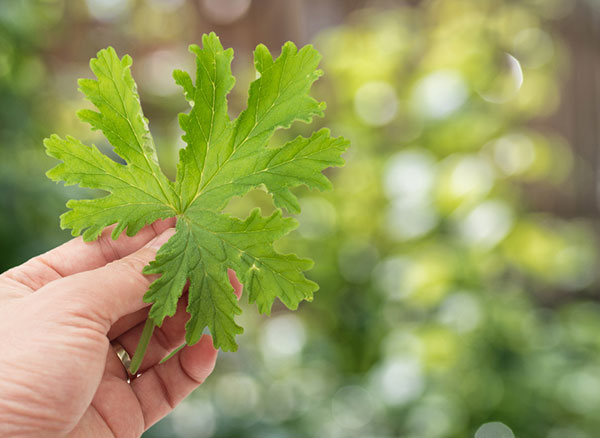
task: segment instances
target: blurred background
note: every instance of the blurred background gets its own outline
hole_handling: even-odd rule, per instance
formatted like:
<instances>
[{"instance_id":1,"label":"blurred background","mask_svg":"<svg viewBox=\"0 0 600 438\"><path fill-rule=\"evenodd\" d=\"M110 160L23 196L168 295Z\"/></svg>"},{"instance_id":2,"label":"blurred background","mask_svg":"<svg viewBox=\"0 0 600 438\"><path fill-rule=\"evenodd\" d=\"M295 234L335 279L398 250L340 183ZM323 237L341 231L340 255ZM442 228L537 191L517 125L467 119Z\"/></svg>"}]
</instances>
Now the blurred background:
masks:
<instances>
[{"instance_id":1,"label":"blurred background","mask_svg":"<svg viewBox=\"0 0 600 438\"><path fill-rule=\"evenodd\" d=\"M175 115L188 107L170 75L173 68L194 69L194 59L187 51L188 44L201 42L201 34L216 30L225 47L234 47L237 84L229 99L233 118L245 105L248 84L255 76L251 61L253 48L262 41L277 55L284 41L315 45L322 52L325 75L315 86L313 95L329 104L325 118L277 134L280 141L326 126L353 141L345 168L328 171L336 190L324 194L301 190L300 227L279 247L316 260L309 276L322 286L313 303L304 303L296 313L277 305L269 319L245 304L238 353L221 354L215 374L171 415L152 428L144 437L358 437L593 438L600 432L600 285L598 272L600 184L600 2L593 0L439 0L435 1L263 0L0 0L0 272L68 239L69 233L59 229L58 218L67 199L91 194L51 183L43 174L55 163L43 153L42 139L52 133L72 135L111 154L110 145L76 118L75 111L88 105L77 91L76 78L91 77L87 62L100 49L112 44L120 55L130 53L145 115L149 118L163 169L173 178L178 149L183 145ZM226 210L243 218L254 204L271 211L268 195L258 190L231 203Z\"/></svg>"}]
</instances>

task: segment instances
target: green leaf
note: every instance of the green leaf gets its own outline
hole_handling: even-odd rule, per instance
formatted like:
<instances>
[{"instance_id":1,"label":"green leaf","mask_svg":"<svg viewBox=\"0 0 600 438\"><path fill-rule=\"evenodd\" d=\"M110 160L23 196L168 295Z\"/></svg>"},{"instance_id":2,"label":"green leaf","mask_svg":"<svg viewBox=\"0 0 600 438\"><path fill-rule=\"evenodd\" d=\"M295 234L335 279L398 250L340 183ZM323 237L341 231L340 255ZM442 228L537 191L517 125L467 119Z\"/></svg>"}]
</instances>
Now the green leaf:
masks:
<instances>
[{"instance_id":1,"label":"green leaf","mask_svg":"<svg viewBox=\"0 0 600 438\"><path fill-rule=\"evenodd\" d=\"M321 190L331 189L331 182L320 172L328 167L344 165L340 155L348 146L347 141L341 138L331 138L328 129L322 129L308 138L299 137L280 148L262 148L253 154L237 152L223 167L219 174L198 194L196 202L206 208L222 209L232 197L242 195L263 183L272 195L275 205L294 213L300 213L300 207L295 196L290 192L288 188L302 185Z\"/></svg>"},{"instance_id":2,"label":"green leaf","mask_svg":"<svg viewBox=\"0 0 600 438\"><path fill-rule=\"evenodd\" d=\"M187 149L181 149L176 184L181 197L184 208L189 204L198 192L203 175L208 151L221 150L226 146L230 139L231 133L231 124L227 111L227 96L236 81L231 72L231 62L233 58L233 49L224 50L215 34L203 35L203 50L195 45L190 46L190 51L196 55L196 88L187 73L180 70L175 70L173 75L177 84L183 86L186 98L192 106L190 114L180 114L179 119L181 127L185 133L183 139L188 145Z\"/></svg>"},{"instance_id":3,"label":"green leaf","mask_svg":"<svg viewBox=\"0 0 600 438\"><path fill-rule=\"evenodd\" d=\"M160 170L153 141L143 114L135 84L130 72L131 58L127 55L120 60L112 47L98 52L97 57L90 61L90 66L98 80L79 79L80 89L99 111L81 110L78 114L80 119L91 124L92 128L101 130L114 147L115 152L127 162L127 166L122 166L101 154L95 147L87 148L73 138L62 140L56 135L44 141L48 154L65 162L48 172L48 176L55 181L62 180L69 184L78 184L84 187L97 188L112 192L109 196L100 199L70 201L67 206L72 209L61 217L61 227L72 228L74 236L87 228L83 236L86 241L94 240L108 224L119 223L112 233L115 239L126 227L128 235L134 235L145 225L158 219L173 216L177 209L179 198L172 184Z\"/></svg>"},{"instance_id":4,"label":"green leaf","mask_svg":"<svg viewBox=\"0 0 600 438\"><path fill-rule=\"evenodd\" d=\"M203 210L198 207L192 207L189 212L190 224L192 231L200 246L206 264L216 266L226 264L235 271L240 281L244 284L251 302L257 302L261 313L269 313L273 302L277 296L288 308L295 309L303 299L312 300L313 294L318 288L317 284L305 278L302 271L312 268L312 260L301 259L294 255L281 255L273 249L273 242L297 227L297 222L292 218L283 218L280 210L275 211L270 217L262 217L259 209L254 209L245 221L209 210Z\"/></svg>"},{"instance_id":5,"label":"green leaf","mask_svg":"<svg viewBox=\"0 0 600 438\"><path fill-rule=\"evenodd\" d=\"M47 176L55 181L63 181L68 185L78 184L83 187L96 188L111 192L107 197L90 200L70 200L66 206L72 209L61 216L61 228L72 228L73 235L78 235L84 230L83 238L87 241L94 240L108 224L118 223L112 234L115 239L127 226L127 235L134 235L145 225L151 223L160 218L172 217L176 211L167 201L154 179L148 177L147 173L139 168L130 164L125 166L112 160L103 154L94 146L88 147L72 137L62 139L56 135L44 140L47 154L62 161L59 165L47 172Z\"/></svg>"},{"instance_id":6,"label":"green leaf","mask_svg":"<svg viewBox=\"0 0 600 438\"><path fill-rule=\"evenodd\" d=\"M322 73L318 68L320 54L310 45L298 50L293 43L286 43L275 61L266 47L260 44L253 55L258 77L250 86L247 108L233 121L228 117L227 96L236 81L231 73L232 49L224 50L217 36L213 33L202 36L203 47L190 46L190 52L196 56L196 79L177 69L173 75L191 106L189 113L180 115L179 120L187 146L181 150L175 183L166 178L159 167L154 146L130 71L131 60L127 55L120 60L112 48L102 50L90 64L98 80L81 79L80 89L99 111L83 110L78 115L95 129L100 129L126 164L116 163L94 147L89 147L70 137L63 139L55 135L45 140L47 153L63 162L47 173L52 180L108 191L108 195L99 199L68 201L69 211L62 216L61 226L71 228L76 235L83 231L85 240L95 239L105 226L116 223L113 239L125 229L130 236L158 218L177 216L176 233L159 250L155 259L144 270L144 274L160 274L143 298L152 305L149 316L153 324L161 325L165 317L173 315L184 289L188 283L188 311L191 317L186 327L188 344L197 342L206 327L210 330L215 346L227 350L236 350L235 336L243 331L234 319L241 311L227 275L227 269L233 269L244 286L246 296L263 313L269 313L276 298L292 310L303 300L311 300L319 286L305 277L304 272L312 267L312 261L276 251L272 244L298 226L295 219L283 216L281 208L293 213L301 211L298 201L290 189L301 185L320 190L331 189L331 183L322 173L327 167L344 165L341 155L348 146L347 140L331 137L328 129L322 129L308 138L298 137L282 146L268 145L275 130L290 127L294 121L310 122L314 116L322 116L325 105L308 96L311 86ZM270 193L277 210L266 218L255 208L244 221L221 212L231 199L260 186ZM142 355L136 354L138 364Z\"/></svg>"},{"instance_id":7,"label":"green leaf","mask_svg":"<svg viewBox=\"0 0 600 438\"><path fill-rule=\"evenodd\" d=\"M240 314L241 310L237 303L237 299L231 288L226 272L221 267L209 266L201 266L200 268L192 272L190 278L191 282L189 293L188 312L192 315L186 326L186 342L191 346L199 340L205 327L209 328L213 338L213 343L216 348L221 348L226 351L233 351L237 349L237 345L235 341L235 336L242 333L243 329L235 323L234 316Z\"/></svg>"}]
</instances>

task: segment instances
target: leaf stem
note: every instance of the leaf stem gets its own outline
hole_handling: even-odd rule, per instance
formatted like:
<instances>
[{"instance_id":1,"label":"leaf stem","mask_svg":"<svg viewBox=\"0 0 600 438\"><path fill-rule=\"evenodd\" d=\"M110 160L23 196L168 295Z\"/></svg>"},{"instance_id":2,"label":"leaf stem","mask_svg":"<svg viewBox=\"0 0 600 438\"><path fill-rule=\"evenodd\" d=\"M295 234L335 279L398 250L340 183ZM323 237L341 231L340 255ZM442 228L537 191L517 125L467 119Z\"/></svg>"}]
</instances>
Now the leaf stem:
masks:
<instances>
[{"instance_id":1,"label":"leaf stem","mask_svg":"<svg viewBox=\"0 0 600 438\"><path fill-rule=\"evenodd\" d=\"M135 375L139 369L148 346L155 327L155 323L152 319L148 317L144 326L142 334L131 362L130 369L130 374Z\"/></svg>"},{"instance_id":2,"label":"leaf stem","mask_svg":"<svg viewBox=\"0 0 600 438\"><path fill-rule=\"evenodd\" d=\"M167 356L160 361L159 364L161 364L165 362L170 359L176 354L183 348L186 346L186 343L184 343L178 347L174 350Z\"/></svg>"}]
</instances>

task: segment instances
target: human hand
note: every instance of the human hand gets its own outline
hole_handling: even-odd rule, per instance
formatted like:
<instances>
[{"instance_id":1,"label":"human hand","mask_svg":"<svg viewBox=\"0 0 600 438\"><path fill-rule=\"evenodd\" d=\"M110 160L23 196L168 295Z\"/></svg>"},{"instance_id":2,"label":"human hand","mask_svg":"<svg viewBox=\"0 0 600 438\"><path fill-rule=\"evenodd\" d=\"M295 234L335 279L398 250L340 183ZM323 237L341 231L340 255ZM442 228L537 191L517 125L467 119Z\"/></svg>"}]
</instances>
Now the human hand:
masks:
<instances>
[{"instance_id":1,"label":"human hand","mask_svg":"<svg viewBox=\"0 0 600 438\"><path fill-rule=\"evenodd\" d=\"M155 257L156 251L174 232L174 219L167 219L146 227L133 237L122 236L113 242L108 228L97 241L88 244L77 238L0 275L0 436L21 437L89 436L94 437L136 437L168 413L213 371L217 354L207 334L194 346L187 346L165 363L159 364L162 359L184 342L186 320L185 299L180 300L176 314L155 331L139 371L142 375L127 383L127 372L109 342L118 341L132 357L139 340L149 307L141 299L155 277L142 275L142 268ZM241 293L241 285L230 270L230 279L238 298Z\"/></svg>"}]
</instances>

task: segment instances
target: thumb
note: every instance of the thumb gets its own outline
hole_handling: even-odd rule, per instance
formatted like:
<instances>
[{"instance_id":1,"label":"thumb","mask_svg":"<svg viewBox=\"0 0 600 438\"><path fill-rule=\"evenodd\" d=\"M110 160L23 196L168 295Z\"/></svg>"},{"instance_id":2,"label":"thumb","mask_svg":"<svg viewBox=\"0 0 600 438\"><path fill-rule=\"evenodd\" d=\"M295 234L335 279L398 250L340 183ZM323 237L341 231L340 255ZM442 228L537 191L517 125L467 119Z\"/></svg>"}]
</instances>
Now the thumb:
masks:
<instances>
[{"instance_id":1,"label":"thumb","mask_svg":"<svg viewBox=\"0 0 600 438\"><path fill-rule=\"evenodd\" d=\"M142 299L149 286L156 277L142 274L143 267L154 259L158 250L175 232L175 228L169 228L136 252L96 269L75 274L53 282L39 290L35 295L45 295L55 303L59 303L64 310L77 312L76 314L106 325L107 330L120 318L148 306Z\"/></svg>"}]
</instances>

